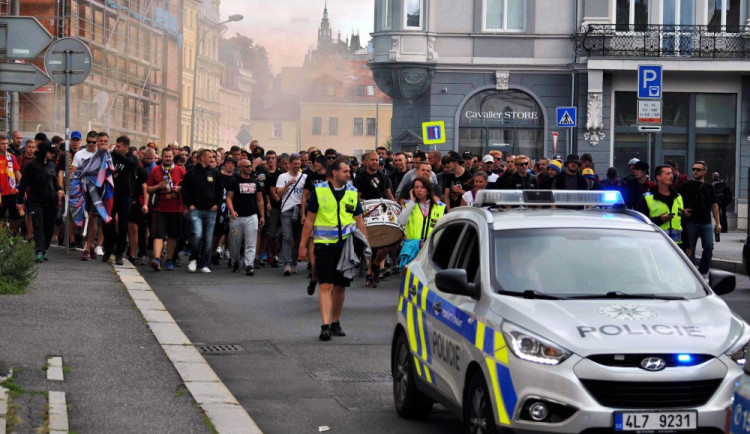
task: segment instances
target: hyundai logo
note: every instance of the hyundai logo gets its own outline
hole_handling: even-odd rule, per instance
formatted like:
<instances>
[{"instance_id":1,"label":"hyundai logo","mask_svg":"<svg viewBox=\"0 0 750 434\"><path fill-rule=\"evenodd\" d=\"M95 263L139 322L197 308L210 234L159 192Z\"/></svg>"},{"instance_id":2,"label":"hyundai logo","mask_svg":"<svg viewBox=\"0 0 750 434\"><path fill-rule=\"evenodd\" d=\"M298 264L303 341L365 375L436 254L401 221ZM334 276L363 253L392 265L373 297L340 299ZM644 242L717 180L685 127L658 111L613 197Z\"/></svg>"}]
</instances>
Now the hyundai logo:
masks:
<instances>
[{"instance_id":1,"label":"hyundai logo","mask_svg":"<svg viewBox=\"0 0 750 434\"><path fill-rule=\"evenodd\" d=\"M648 371L660 371L666 367L666 363L664 359L660 357L647 357L642 360L640 364L641 368Z\"/></svg>"}]
</instances>

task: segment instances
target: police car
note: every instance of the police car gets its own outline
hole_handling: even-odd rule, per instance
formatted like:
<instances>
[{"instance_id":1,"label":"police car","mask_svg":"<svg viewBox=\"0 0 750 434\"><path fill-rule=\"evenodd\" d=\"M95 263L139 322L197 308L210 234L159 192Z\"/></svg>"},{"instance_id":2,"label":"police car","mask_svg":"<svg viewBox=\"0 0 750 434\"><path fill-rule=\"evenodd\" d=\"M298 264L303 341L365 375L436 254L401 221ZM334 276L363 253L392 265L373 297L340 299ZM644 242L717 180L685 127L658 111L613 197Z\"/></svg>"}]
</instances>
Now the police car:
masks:
<instances>
[{"instance_id":1,"label":"police car","mask_svg":"<svg viewBox=\"0 0 750 434\"><path fill-rule=\"evenodd\" d=\"M730 273L712 269L707 284L677 246L643 214L624 209L620 192L558 191L481 191L474 207L457 208L440 220L416 259L408 265L401 287L392 344L392 370L395 407L403 418L426 418L437 401L461 417L468 433L517 432L723 432L735 385L742 374L750 327L717 296L733 291L736 278Z\"/></svg>"}]
</instances>

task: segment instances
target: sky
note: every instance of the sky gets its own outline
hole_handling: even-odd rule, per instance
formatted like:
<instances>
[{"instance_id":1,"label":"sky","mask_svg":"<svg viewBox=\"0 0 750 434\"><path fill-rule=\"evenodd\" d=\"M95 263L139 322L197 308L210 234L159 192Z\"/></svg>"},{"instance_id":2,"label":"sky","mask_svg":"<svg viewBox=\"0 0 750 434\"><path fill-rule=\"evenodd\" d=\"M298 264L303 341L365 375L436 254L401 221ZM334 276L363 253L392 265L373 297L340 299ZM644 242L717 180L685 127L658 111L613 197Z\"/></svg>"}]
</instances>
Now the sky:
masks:
<instances>
[{"instance_id":1,"label":"sky","mask_svg":"<svg viewBox=\"0 0 750 434\"><path fill-rule=\"evenodd\" d=\"M230 37L237 33L243 34L267 49L273 72L278 74L283 66L301 66L308 49L314 48L317 43L317 33L322 17L325 0L278 0L272 1L250 0L222 0L220 8L222 20L233 14L241 14L245 17L241 22L229 24L225 37ZM363 47L370 39L369 33L373 31L374 21L374 0L327 0L328 14L334 39L340 29L342 40L358 29Z\"/></svg>"}]
</instances>

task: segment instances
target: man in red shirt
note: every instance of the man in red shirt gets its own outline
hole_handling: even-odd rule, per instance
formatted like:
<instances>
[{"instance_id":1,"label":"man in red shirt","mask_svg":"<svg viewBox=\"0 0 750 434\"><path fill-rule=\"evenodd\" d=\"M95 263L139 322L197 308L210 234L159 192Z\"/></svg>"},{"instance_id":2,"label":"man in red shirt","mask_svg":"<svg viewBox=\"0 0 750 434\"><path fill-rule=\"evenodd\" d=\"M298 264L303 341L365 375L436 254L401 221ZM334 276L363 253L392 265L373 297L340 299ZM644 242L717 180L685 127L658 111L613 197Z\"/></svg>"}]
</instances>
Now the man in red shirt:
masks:
<instances>
[{"instance_id":1,"label":"man in red shirt","mask_svg":"<svg viewBox=\"0 0 750 434\"><path fill-rule=\"evenodd\" d=\"M184 208L181 195L181 183L186 173L184 168L174 164L174 155L171 148L167 147L162 150L162 164L154 167L147 180L147 191L149 195L157 195L156 204L151 206L154 215L152 232L154 237L153 246L154 256L150 263L151 267L156 271L161 271L161 256L165 238L167 242L167 254L165 268L169 271L174 271L174 264L172 260L178 239L183 238L184 216Z\"/></svg>"},{"instance_id":2,"label":"man in red shirt","mask_svg":"<svg viewBox=\"0 0 750 434\"><path fill-rule=\"evenodd\" d=\"M0 136L0 192L2 196L0 206L0 218L4 220L7 214L11 233L15 233L20 225L21 219L16 203L17 186L20 182L21 178L21 169L16 157L11 154L8 150L9 140L7 136Z\"/></svg>"}]
</instances>

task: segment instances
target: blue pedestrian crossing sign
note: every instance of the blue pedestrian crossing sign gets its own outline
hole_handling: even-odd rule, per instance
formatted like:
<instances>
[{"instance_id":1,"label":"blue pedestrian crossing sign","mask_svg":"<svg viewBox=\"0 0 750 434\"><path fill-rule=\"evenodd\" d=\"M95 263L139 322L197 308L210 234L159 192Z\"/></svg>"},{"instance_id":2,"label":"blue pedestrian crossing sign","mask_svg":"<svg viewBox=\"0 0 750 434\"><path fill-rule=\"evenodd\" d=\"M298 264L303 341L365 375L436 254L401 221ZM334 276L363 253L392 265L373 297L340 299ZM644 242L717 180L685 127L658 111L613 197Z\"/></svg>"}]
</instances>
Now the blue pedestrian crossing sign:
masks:
<instances>
[{"instance_id":1,"label":"blue pedestrian crossing sign","mask_svg":"<svg viewBox=\"0 0 750 434\"><path fill-rule=\"evenodd\" d=\"M434 121L430 122L424 122L422 125L422 131L423 143L427 145L437 144L441 144L446 142L445 133L445 125L444 121Z\"/></svg>"},{"instance_id":2,"label":"blue pedestrian crossing sign","mask_svg":"<svg viewBox=\"0 0 750 434\"><path fill-rule=\"evenodd\" d=\"M557 127L566 127L573 128L577 126L577 107L557 107L556 109Z\"/></svg>"}]
</instances>

